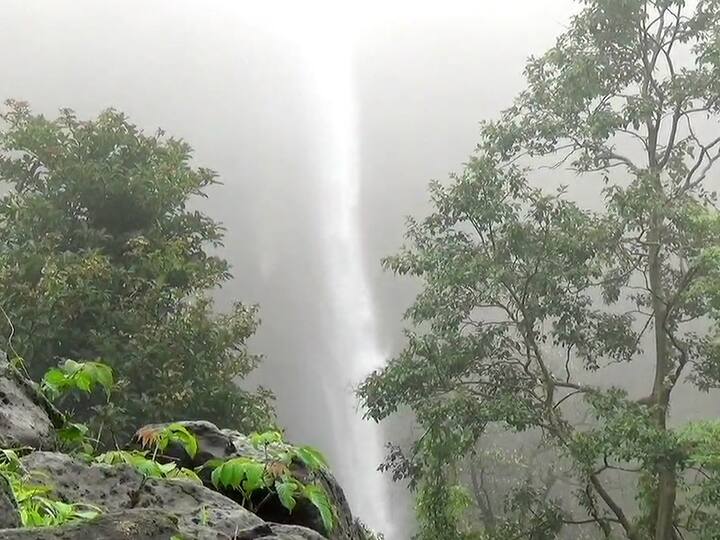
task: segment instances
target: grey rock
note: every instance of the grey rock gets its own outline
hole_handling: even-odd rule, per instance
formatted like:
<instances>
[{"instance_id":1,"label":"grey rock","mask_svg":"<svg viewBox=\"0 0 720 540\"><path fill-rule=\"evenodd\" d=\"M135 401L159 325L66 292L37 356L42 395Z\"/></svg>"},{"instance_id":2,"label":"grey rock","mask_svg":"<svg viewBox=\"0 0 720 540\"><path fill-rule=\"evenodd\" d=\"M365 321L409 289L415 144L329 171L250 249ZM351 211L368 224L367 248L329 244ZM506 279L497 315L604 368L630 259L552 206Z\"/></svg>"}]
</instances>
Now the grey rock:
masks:
<instances>
[{"instance_id":1,"label":"grey rock","mask_svg":"<svg viewBox=\"0 0 720 540\"><path fill-rule=\"evenodd\" d=\"M306 528L298 526L269 523L268 524L237 532L231 540L325 540L325 538L316 532Z\"/></svg>"},{"instance_id":2,"label":"grey rock","mask_svg":"<svg viewBox=\"0 0 720 540\"><path fill-rule=\"evenodd\" d=\"M267 460L264 450L255 448L252 444L249 437L235 430L218 428L215 424L205 421L179 421L187 430L194 434L198 442L198 451L195 457L191 459L182 448L176 447L167 449L167 454L187 468L197 468L212 459L226 459L234 457L246 457L261 461ZM326 471L314 472L309 471L300 463L293 464L293 473L304 482L316 481L325 488L336 510L338 523L327 536L330 540L364 540L364 536L355 523L347 500L341 487L332 474ZM305 527L322 534L326 534L322 521L316 509L308 501L299 500L292 514L287 513L281 505L272 501L261 509L258 514L266 521ZM151 424L138 430L136 437L144 432L156 432L170 424ZM205 477L206 485L212 487L209 478ZM300 538L314 538L305 536Z\"/></svg>"},{"instance_id":3,"label":"grey rock","mask_svg":"<svg viewBox=\"0 0 720 540\"><path fill-rule=\"evenodd\" d=\"M136 509L102 515L94 520L86 522L79 522L58 527L14 529L0 529L0 540L169 540L175 535L180 534L173 517L166 513L155 510L141 509Z\"/></svg>"},{"instance_id":4,"label":"grey rock","mask_svg":"<svg viewBox=\"0 0 720 540\"><path fill-rule=\"evenodd\" d=\"M312 530L302 527L293 525L271 524L271 529L278 539L283 540L324 540L324 537Z\"/></svg>"},{"instance_id":5,"label":"grey rock","mask_svg":"<svg viewBox=\"0 0 720 540\"><path fill-rule=\"evenodd\" d=\"M187 480L173 480L145 478L135 469L126 465L112 466L97 464L90 465L64 454L47 452L35 452L23 458L23 464L30 472L39 474L44 484L52 488L53 495L62 500L95 505L105 512L114 513L136 508L162 511L176 518L180 532L197 534L202 529L231 536L237 531L264 524L262 520L230 499L197 483Z\"/></svg>"},{"instance_id":6,"label":"grey rock","mask_svg":"<svg viewBox=\"0 0 720 540\"><path fill-rule=\"evenodd\" d=\"M265 523L265 524L246 529L236 531L233 535L229 535L201 526L184 530L184 540L325 540L325 538L316 532L302 527L290 525L283 525L271 523Z\"/></svg>"},{"instance_id":7,"label":"grey rock","mask_svg":"<svg viewBox=\"0 0 720 540\"><path fill-rule=\"evenodd\" d=\"M14 528L20 526L20 517L12 491L9 482L4 476L0 474L0 529L5 528Z\"/></svg>"},{"instance_id":8,"label":"grey rock","mask_svg":"<svg viewBox=\"0 0 720 540\"><path fill-rule=\"evenodd\" d=\"M34 384L23 376L9 364L4 353L0 353L0 448L27 446L38 449L45 449L54 447L54 435L53 424L44 406L45 402Z\"/></svg>"}]
</instances>

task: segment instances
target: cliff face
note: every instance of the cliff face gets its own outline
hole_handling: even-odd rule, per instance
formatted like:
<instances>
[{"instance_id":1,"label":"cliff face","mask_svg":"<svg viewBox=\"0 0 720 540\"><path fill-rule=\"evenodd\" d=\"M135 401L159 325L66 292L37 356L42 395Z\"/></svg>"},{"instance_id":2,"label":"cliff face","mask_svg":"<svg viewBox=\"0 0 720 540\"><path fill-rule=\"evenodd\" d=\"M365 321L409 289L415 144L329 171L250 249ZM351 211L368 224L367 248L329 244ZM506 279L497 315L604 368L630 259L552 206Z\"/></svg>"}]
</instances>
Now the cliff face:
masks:
<instances>
[{"instance_id":1,"label":"cliff face","mask_svg":"<svg viewBox=\"0 0 720 540\"><path fill-rule=\"evenodd\" d=\"M177 422L193 435L197 445L190 454L182 445L171 443L153 454L155 462L198 472L192 479L155 477L132 463L110 464L94 461L85 456L67 454L60 451L54 432L63 419L33 384L3 360L0 364L0 449L23 449L15 453L2 453L0 462L13 469L13 475L0 473L0 540L82 540L96 539L119 540L257 540L363 540L366 536L353 518L341 488L327 469L310 467L298 460L289 461L285 471L301 484L317 486L327 495L332 507L332 527L326 527L317 505L298 495L292 512L287 510L274 489L258 489L250 502L239 490L217 488L211 477L213 467L235 458L263 464L265 472L279 465L268 445L260 447L245 435L230 429L221 429L208 422ZM57 512L82 509L58 526L30 527L32 520L24 503L29 496L35 497L41 506L45 500ZM139 446L148 433L157 433L167 426L156 425L142 427L128 449ZM17 486L18 474L26 481L22 491ZM278 448L293 448L283 443Z\"/></svg>"}]
</instances>

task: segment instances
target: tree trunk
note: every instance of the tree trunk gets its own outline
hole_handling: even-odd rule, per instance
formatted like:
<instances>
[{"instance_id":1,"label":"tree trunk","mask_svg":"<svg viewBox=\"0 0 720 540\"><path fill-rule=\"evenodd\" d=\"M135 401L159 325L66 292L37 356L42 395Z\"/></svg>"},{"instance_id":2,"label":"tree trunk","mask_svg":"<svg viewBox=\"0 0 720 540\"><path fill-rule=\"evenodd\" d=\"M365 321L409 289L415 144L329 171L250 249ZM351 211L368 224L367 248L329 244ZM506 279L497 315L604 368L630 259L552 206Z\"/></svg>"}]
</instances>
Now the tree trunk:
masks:
<instances>
[{"instance_id":1,"label":"tree trunk","mask_svg":"<svg viewBox=\"0 0 720 540\"><path fill-rule=\"evenodd\" d=\"M648 238L649 243L648 254L648 275L654 315L654 326L656 357L655 362L655 374L652 392L652 402L654 418L658 429L665 430L669 405L670 392L668 386L668 376L672 368L667 335L665 329L667 309L663 292L662 277L662 262L660 254L661 226L657 213L653 210L652 223ZM658 464L658 481L652 517L654 521L654 540L674 540L673 522L677 487L677 479L674 464L668 461Z\"/></svg>"}]
</instances>

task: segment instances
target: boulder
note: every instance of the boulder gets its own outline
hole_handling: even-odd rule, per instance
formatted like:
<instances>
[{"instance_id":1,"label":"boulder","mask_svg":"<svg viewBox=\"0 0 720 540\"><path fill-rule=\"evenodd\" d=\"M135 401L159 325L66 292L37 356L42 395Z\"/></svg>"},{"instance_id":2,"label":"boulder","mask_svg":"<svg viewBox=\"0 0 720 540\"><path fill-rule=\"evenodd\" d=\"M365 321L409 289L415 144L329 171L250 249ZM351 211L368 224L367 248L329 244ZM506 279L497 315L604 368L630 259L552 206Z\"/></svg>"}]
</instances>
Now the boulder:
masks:
<instances>
[{"instance_id":1,"label":"boulder","mask_svg":"<svg viewBox=\"0 0 720 540\"><path fill-rule=\"evenodd\" d=\"M300 481L320 483L328 493L337 515L336 527L326 536L320 515L310 502L301 498L291 514L276 500L269 500L254 514L243 507L237 493L220 493L210 482L210 469L206 468L201 475L205 485L191 480L149 478L130 465L110 465L91 463L52 450L57 448L55 429L64 425L66 419L47 399L36 384L8 362L4 353L0 352L0 448L28 448L34 450L21 459L28 474L40 485L50 488L49 497L65 502L90 504L99 508L102 513L94 520L68 523L60 527L22 528L19 511L8 480L0 474L0 540L85 540L89 539L122 540L308 540L364 540L364 536L354 522L342 489L329 471L310 471L301 463L292 463L292 472ZM170 446L164 459L176 459L181 466L196 468L212 459L224 459L242 456L259 460L268 459L262 449L255 448L248 437L234 430L221 429L209 422L180 422L198 438L199 451L192 460L181 448ZM165 424L143 428L160 430Z\"/></svg>"},{"instance_id":2,"label":"boulder","mask_svg":"<svg viewBox=\"0 0 720 540\"><path fill-rule=\"evenodd\" d=\"M0 530L0 540L88 540L92 539L113 540L171 540L174 536L178 537L180 532L171 516L165 513L146 509L135 509L109 514L105 514L92 521L78 522L58 527L14 529L6 529Z\"/></svg>"},{"instance_id":3,"label":"boulder","mask_svg":"<svg viewBox=\"0 0 720 540\"><path fill-rule=\"evenodd\" d=\"M104 514L93 520L76 522L57 527L0 529L0 540L173 540L177 539L188 540L323 540L323 537L312 531L298 527L269 524L265 524L249 529L234 531L232 535L204 526L195 526L187 528L178 525L177 519L171 513L156 509L132 509Z\"/></svg>"},{"instance_id":4,"label":"boulder","mask_svg":"<svg viewBox=\"0 0 720 540\"><path fill-rule=\"evenodd\" d=\"M298 525L315 531L324 535L331 540L364 540L365 536L353 520L352 514L342 488L331 473L327 471L318 471L312 472L306 469L302 463L293 463L293 472L302 482L317 481L324 487L336 511L337 523L331 532L325 531L319 513L308 501L300 500L291 514L276 500L271 500L258 510L258 515L266 521L291 525ZM215 424L205 421L181 421L176 423L182 425L195 436L198 442L198 451L194 458L189 457L181 447L169 447L166 451L166 457L170 458L187 468L194 469L213 459L227 459L235 457L246 457L261 461L267 460L264 450L254 447L249 437L235 430L218 428ZM135 443L137 444L144 433L157 433L170 424L153 424L141 428L136 434ZM209 474L201 475L207 487L214 489ZM226 493L229 497L233 497L233 493Z\"/></svg>"},{"instance_id":5,"label":"boulder","mask_svg":"<svg viewBox=\"0 0 720 540\"><path fill-rule=\"evenodd\" d=\"M165 510L176 517L181 531L201 524L226 534L264 524L262 520L233 501L222 495L190 480L173 480L146 478L136 469L128 465L113 466L97 464L89 464L61 453L35 452L23 458L23 464L31 474L38 473L43 482L51 488L54 496L64 501L95 505L105 512L116 512L136 508Z\"/></svg>"},{"instance_id":6,"label":"boulder","mask_svg":"<svg viewBox=\"0 0 720 540\"><path fill-rule=\"evenodd\" d=\"M49 412L53 410L53 415L58 414L37 389L37 386L25 377L9 363L5 354L0 352L0 448L6 448L27 446L38 449L44 449L53 448L55 443L53 424Z\"/></svg>"},{"instance_id":7,"label":"boulder","mask_svg":"<svg viewBox=\"0 0 720 540\"><path fill-rule=\"evenodd\" d=\"M5 528L12 528L20 526L20 517L12 491L9 482L4 476L0 474L0 529Z\"/></svg>"},{"instance_id":8,"label":"boulder","mask_svg":"<svg viewBox=\"0 0 720 540\"><path fill-rule=\"evenodd\" d=\"M146 478L134 468L128 465L89 464L64 454L51 452L35 452L23 458L23 466L51 488L53 496L64 501L89 504L99 507L103 512L99 530L113 531L122 529L118 523L132 523L135 516L139 521L133 525L136 535L128 537L143 540L162 538L170 539L173 534L184 540L256 540L323 540L322 536L309 529L267 523L229 498L190 480ZM73 539L77 536L42 536L49 539ZM32 536L10 536L7 538L35 538ZM148 516L158 516L157 520L148 522ZM64 534L67 526L56 529ZM107 536L109 540L126 536ZM168 526L169 522L173 523L172 534ZM92 535L84 538L107 538ZM0 531L0 539L4 538L5 531ZM74 525L71 534L80 526ZM141 513L131 513L140 509Z\"/></svg>"}]
</instances>

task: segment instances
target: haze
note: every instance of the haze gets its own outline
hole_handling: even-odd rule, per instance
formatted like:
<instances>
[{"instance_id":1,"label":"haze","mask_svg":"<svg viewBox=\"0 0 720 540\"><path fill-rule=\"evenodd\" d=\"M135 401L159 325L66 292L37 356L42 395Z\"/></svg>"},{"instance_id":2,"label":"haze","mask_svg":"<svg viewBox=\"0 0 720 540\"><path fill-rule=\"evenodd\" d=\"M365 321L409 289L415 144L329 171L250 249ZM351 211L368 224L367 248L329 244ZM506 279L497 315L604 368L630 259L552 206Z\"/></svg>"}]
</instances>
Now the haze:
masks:
<instances>
[{"instance_id":1,"label":"haze","mask_svg":"<svg viewBox=\"0 0 720 540\"><path fill-rule=\"evenodd\" d=\"M121 110L150 132L158 127L193 144L197 163L217 170L224 185L214 188L209 199L197 203L227 227L225 255L233 265L234 280L217 295L224 304L234 298L260 303L263 322L252 348L266 357L255 380L276 392L279 418L291 439L306 441L325 449L358 515L371 525L383 528L388 517L368 515L366 473L354 470L343 420L333 419L332 392L352 392L346 374L353 373L338 339L335 281L328 278L329 215L352 221L358 232L352 279L365 284L375 353L380 363L402 345L401 316L413 297L414 285L383 274L378 261L401 245L405 215L420 212L426 205L428 181L458 169L476 144L478 121L496 116L523 86L522 70L527 56L550 47L577 6L569 0L513 0L488 2L240 2L43 0L4 0L0 17L0 49L3 53L0 96L28 100L36 111L52 114L61 107L72 107L84 118L110 106ZM333 133L333 76L343 69L354 120L348 144L356 149L357 198L344 208L328 208L327 150L338 142ZM389 540L406 538L411 519L408 507L397 501ZM407 499L404 490L383 480L398 501ZM317 58L332 59L320 77ZM393 438L402 437L401 426L394 426Z\"/></svg>"}]
</instances>

